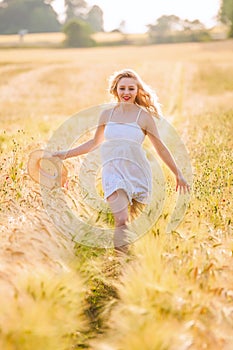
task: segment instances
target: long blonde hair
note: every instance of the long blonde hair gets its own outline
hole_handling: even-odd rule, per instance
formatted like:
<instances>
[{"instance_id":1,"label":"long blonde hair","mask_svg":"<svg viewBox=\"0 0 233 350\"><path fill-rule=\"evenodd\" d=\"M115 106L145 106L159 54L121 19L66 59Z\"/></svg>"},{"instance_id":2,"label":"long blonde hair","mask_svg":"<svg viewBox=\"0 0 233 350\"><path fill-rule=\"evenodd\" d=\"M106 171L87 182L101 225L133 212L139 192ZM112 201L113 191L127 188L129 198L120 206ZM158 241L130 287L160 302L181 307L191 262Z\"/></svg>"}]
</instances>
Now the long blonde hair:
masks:
<instances>
[{"instance_id":1,"label":"long blonde hair","mask_svg":"<svg viewBox=\"0 0 233 350\"><path fill-rule=\"evenodd\" d=\"M135 102L139 105L146 108L146 109L151 115L156 116L159 120L162 115L162 114L159 102L158 104L158 99L156 94L151 89L148 85L144 83L137 73L131 69L123 69L123 70L116 72L110 77L109 82L109 91L115 98L119 100L117 92L117 86L121 78L131 78L135 80L137 84L138 88L138 92L136 97Z\"/></svg>"}]
</instances>

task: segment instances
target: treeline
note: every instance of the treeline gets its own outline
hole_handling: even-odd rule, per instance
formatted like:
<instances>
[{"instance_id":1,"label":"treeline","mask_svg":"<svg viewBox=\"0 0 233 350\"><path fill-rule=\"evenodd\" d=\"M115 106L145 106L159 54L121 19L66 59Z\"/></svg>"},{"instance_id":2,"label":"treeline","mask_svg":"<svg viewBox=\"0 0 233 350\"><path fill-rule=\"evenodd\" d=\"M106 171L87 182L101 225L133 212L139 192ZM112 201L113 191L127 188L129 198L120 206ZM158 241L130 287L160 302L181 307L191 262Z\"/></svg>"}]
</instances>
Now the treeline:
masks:
<instances>
[{"instance_id":1,"label":"treeline","mask_svg":"<svg viewBox=\"0 0 233 350\"><path fill-rule=\"evenodd\" d=\"M0 4L0 34L16 34L23 30L26 30L31 33L58 32L63 30L64 23L59 22L58 15L52 7L53 0L3 0ZM89 8L84 0L65 0L65 25L71 20L75 19L86 23L90 28L91 32L96 32L103 31L103 11L96 5L90 8Z\"/></svg>"},{"instance_id":2,"label":"treeline","mask_svg":"<svg viewBox=\"0 0 233 350\"><path fill-rule=\"evenodd\" d=\"M0 34L14 34L18 33L23 35L27 32L33 33L44 32L58 32L63 31L66 35L66 39L64 43L66 46L81 47L93 46L97 44L92 37L92 33L104 31L103 12L100 7L95 5L90 8L87 4L85 0L65 0L65 11L64 15L65 19L62 25L52 6L54 0L3 0L0 4ZM168 16L164 15L157 19L154 24L148 25L147 39L142 44L182 42L192 42L207 41L212 39L210 32L199 20L190 21L181 19L177 16L173 15ZM221 0L221 2L218 16L220 21L229 27L229 36L233 38L233 0ZM122 39L111 44L119 45L126 44L133 44L130 40L126 33L124 33L120 25L116 30L122 34Z\"/></svg>"},{"instance_id":3,"label":"treeline","mask_svg":"<svg viewBox=\"0 0 233 350\"><path fill-rule=\"evenodd\" d=\"M161 43L184 42L188 42L207 41L211 39L210 35L208 31L202 23L198 20L191 21L187 20L183 20L178 17L174 15L170 15L168 16L164 15L157 19L156 24L148 26L149 30L148 31L150 42L155 43Z\"/></svg>"},{"instance_id":4,"label":"treeline","mask_svg":"<svg viewBox=\"0 0 233 350\"><path fill-rule=\"evenodd\" d=\"M57 19L57 15L51 6L40 0L3 0L0 4L0 34L16 34L20 31L25 30L32 33L43 32L53 32L60 31L60 24Z\"/></svg>"}]
</instances>

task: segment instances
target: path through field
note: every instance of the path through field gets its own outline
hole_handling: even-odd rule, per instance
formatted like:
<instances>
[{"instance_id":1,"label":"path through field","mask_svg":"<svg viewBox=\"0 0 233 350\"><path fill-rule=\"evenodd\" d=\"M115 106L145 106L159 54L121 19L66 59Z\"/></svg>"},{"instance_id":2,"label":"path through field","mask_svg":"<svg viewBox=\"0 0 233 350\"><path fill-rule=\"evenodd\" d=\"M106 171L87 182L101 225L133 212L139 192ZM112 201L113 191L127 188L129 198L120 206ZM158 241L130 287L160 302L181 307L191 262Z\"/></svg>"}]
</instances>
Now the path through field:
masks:
<instances>
[{"instance_id":1,"label":"path through field","mask_svg":"<svg viewBox=\"0 0 233 350\"><path fill-rule=\"evenodd\" d=\"M160 46L54 50L35 49L1 50L0 59L0 121L1 125L0 146L0 230L1 234L0 257L1 264L0 275L0 349L41 350L65 350L84 347L95 350L149 350L153 349L186 350L230 350L232 345L233 310L232 229L232 176L233 88L232 41L211 43L162 45ZM83 109L109 102L110 98L107 92L108 78L114 71L126 67L134 68L149 85L156 90L166 118L176 129L188 151L193 171L193 189L189 207L181 225L168 236L164 231L172 204L167 197L162 215L150 232L132 246L132 255L128 261L113 256L112 250L94 249L75 244L65 230L61 232L55 226L43 206L40 186L32 181L27 173L27 160L31 151L45 146L55 130L71 116ZM68 202L76 208L80 215L89 215L90 211L80 201L75 190L79 160L71 159L66 164L70 173L70 188L64 192ZM175 180L164 164L164 172L172 189ZM54 208L58 216L60 208Z\"/></svg>"}]
</instances>

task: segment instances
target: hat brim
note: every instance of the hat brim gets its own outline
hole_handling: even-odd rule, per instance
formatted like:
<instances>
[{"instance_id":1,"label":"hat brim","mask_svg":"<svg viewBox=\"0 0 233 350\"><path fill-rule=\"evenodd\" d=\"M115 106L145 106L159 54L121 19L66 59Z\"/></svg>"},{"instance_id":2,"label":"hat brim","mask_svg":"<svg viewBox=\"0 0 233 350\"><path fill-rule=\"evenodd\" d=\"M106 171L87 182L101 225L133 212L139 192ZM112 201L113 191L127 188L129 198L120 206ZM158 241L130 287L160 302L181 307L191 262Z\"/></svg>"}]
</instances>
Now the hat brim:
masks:
<instances>
[{"instance_id":1,"label":"hat brim","mask_svg":"<svg viewBox=\"0 0 233 350\"><path fill-rule=\"evenodd\" d=\"M61 159L57 157L53 157L51 152L44 150L37 150L32 152L29 156L27 167L28 173L33 180L41 185L51 189L58 187L62 187L66 184L67 180L68 172L66 168L63 164Z\"/></svg>"}]
</instances>

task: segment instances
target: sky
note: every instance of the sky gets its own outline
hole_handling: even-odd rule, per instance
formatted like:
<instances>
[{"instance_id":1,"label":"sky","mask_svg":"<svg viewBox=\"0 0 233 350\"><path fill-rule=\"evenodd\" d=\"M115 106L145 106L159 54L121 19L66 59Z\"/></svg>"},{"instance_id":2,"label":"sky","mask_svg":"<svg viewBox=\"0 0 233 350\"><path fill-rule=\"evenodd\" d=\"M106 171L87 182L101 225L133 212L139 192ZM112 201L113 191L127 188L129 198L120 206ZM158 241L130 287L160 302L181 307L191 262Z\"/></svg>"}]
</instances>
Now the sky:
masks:
<instances>
[{"instance_id":1,"label":"sky","mask_svg":"<svg viewBox=\"0 0 233 350\"><path fill-rule=\"evenodd\" d=\"M86 0L86 2L89 6L98 5L103 10L104 16L104 31L110 31L119 27L119 25L123 19L126 23L125 32L132 33L141 33L146 32L147 28L146 25L155 23L156 19L165 14L166 15L174 14L183 19L193 20L198 19L208 28L216 24L216 18L220 5L220 0L144 0L140 1L134 0ZM54 5L56 10L61 12L63 8L64 0L55 0Z\"/></svg>"}]
</instances>

